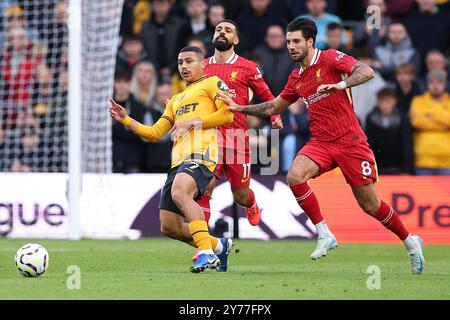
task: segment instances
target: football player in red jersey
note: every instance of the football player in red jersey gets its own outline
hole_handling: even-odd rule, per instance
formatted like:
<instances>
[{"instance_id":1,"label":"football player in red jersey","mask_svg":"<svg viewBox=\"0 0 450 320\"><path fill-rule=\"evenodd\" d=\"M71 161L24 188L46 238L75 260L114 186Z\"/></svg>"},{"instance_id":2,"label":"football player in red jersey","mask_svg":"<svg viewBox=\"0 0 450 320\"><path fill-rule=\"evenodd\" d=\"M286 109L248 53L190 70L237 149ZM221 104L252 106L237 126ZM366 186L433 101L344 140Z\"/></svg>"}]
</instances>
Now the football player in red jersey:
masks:
<instances>
[{"instance_id":1,"label":"football player in red jersey","mask_svg":"<svg viewBox=\"0 0 450 320\"><path fill-rule=\"evenodd\" d=\"M424 261L422 250L422 239L418 236L410 235L401 221L396 211L387 203L379 199L375 187L377 172L374 154L367 143L367 139L359 124L354 112L351 92L350 88L373 79L374 73L370 67L341 52L331 49L323 51L314 48L317 28L313 21L306 19L296 19L289 24L286 31L287 47L293 60L300 63L300 68L292 72L284 89L275 100L255 105L242 106L233 101L229 96L221 93L220 98L229 104L230 110L257 116L267 116L278 114L299 98L304 99L311 121L310 129L313 137L298 153L288 173L288 183L298 203L316 227L318 234L318 243L310 258L315 260L325 256L327 251L337 247L337 240L328 228L321 213L317 199L307 183L309 179L314 178L337 167L340 168L358 203L364 212L374 217L402 240L410 256L412 274L418 274L423 271Z\"/></svg>"},{"instance_id":2,"label":"football player in red jersey","mask_svg":"<svg viewBox=\"0 0 450 320\"><path fill-rule=\"evenodd\" d=\"M264 101L269 101L274 99L258 68L255 63L237 55L234 49L239 42L239 38L237 26L232 20L223 20L216 25L212 41L215 48L214 55L206 59L206 66L205 71L207 75L216 75L226 82L230 95L240 104L249 104L254 92ZM257 225L260 221L260 212L253 192L249 187L251 175L251 158L247 123L245 114L236 113L232 124L220 127L221 137L221 156L216 171L216 178L219 179L222 171L230 183L234 199L238 204L246 208L247 217L251 225ZM198 202L204 211L207 222L210 216L210 207L209 202L215 183L214 178L204 196ZM280 115L273 115L271 119L272 128L283 128Z\"/></svg>"}]
</instances>

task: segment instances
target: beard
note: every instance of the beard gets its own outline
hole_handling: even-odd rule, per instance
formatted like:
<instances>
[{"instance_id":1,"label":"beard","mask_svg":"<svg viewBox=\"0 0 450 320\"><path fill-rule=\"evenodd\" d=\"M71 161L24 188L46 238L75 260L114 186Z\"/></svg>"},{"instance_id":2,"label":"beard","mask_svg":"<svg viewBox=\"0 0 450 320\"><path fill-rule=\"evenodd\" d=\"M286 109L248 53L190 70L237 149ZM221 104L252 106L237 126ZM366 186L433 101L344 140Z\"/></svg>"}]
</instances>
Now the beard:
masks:
<instances>
[{"instance_id":1,"label":"beard","mask_svg":"<svg viewBox=\"0 0 450 320\"><path fill-rule=\"evenodd\" d=\"M218 51L226 51L232 48L233 44L227 39L224 40L226 41L218 41L218 40L219 37L214 40L213 45Z\"/></svg>"},{"instance_id":2,"label":"beard","mask_svg":"<svg viewBox=\"0 0 450 320\"><path fill-rule=\"evenodd\" d=\"M308 54L308 50L304 50L299 52L299 56L296 58L295 59L293 58L294 61L299 63L304 60L307 56Z\"/></svg>"}]
</instances>

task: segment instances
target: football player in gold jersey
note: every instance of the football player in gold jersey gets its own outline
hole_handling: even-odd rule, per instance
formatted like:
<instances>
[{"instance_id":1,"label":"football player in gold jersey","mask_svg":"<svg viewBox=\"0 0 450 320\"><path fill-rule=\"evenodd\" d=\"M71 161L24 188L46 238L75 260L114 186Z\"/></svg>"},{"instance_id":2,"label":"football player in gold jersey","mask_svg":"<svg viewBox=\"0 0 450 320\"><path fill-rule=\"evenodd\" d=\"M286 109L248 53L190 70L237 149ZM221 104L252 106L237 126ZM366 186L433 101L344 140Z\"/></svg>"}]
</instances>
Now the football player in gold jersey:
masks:
<instances>
[{"instance_id":1,"label":"football player in gold jersey","mask_svg":"<svg viewBox=\"0 0 450 320\"><path fill-rule=\"evenodd\" d=\"M233 244L231 239L224 238L220 239L210 236L203 212L195 200L200 198L214 175L218 157L218 146L217 127L233 122L233 113L228 110L226 104L217 98L218 92L225 92L229 89L222 80L216 76L206 77L204 71L205 65L203 53L199 48L191 46L181 49L178 58L178 68L181 76L187 83L186 89L169 100L162 116L153 126L147 126L140 123L128 116L125 109L114 101L110 100L109 112L112 118L118 121L138 135L151 141L157 141L172 129L173 144L171 168L168 172L168 176L162 191L159 207L162 233L167 236L187 243L199 249L199 259L191 266L191 271L196 273L201 272L206 268L215 268L220 264L227 265L228 255Z\"/></svg>"}]
</instances>

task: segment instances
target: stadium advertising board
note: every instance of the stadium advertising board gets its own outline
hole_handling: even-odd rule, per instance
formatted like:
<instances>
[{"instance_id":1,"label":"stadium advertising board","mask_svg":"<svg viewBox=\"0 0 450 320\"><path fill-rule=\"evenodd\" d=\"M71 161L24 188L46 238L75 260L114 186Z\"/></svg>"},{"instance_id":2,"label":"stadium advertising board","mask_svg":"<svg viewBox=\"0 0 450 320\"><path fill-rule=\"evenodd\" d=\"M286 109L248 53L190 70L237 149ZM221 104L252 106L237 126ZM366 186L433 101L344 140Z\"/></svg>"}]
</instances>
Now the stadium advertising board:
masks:
<instances>
[{"instance_id":1,"label":"stadium advertising board","mask_svg":"<svg viewBox=\"0 0 450 320\"><path fill-rule=\"evenodd\" d=\"M165 174L141 174L125 175L121 174L101 175L84 175L81 204L81 221L83 237L94 238L122 238L157 237L161 236L159 225L158 208L160 190L165 180ZM0 234L13 238L67 238L69 233L69 224L68 205L66 196L67 176L63 174L20 174L6 173L0 175L5 183L0 186ZM450 244L450 177L410 176L381 176L382 183L377 188L381 198L390 203L399 213L403 222L412 233L420 235L426 243L443 244ZM315 229L297 204L288 187L285 177L275 176L255 176L250 183L262 212L262 220L260 226L252 227L247 221L244 210L239 208L239 229L241 238L268 239L284 238L315 239ZM398 243L397 239L374 219L365 215L359 208L350 190L346 185L341 175L332 172L310 182L319 200L321 208L329 226L340 242L357 242ZM211 214L210 226L214 227L216 221L220 218L226 221L232 235L232 195L227 182L221 182L215 189L211 203Z\"/></svg>"}]
</instances>

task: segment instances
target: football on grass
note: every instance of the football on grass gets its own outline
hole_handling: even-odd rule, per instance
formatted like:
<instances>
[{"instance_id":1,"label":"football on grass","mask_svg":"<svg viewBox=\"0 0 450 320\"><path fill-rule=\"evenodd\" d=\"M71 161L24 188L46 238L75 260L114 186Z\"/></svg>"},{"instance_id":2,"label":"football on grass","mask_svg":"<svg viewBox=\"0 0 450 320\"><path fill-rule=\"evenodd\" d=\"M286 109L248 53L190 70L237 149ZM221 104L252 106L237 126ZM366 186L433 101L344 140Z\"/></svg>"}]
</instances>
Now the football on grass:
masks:
<instances>
[{"instance_id":1,"label":"football on grass","mask_svg":"<svg viewBox=\"0 0 450 320\"><path fill-rule=\"evenodd\" d=\"M18 270L23 276L30 277L37 277L41 275L45 272L48 267L49 263L49 255L46 249L42 246L38 244L28 243L19 248L16 253L15 258L15 265Z\"/></svg>"}]
</instances>

